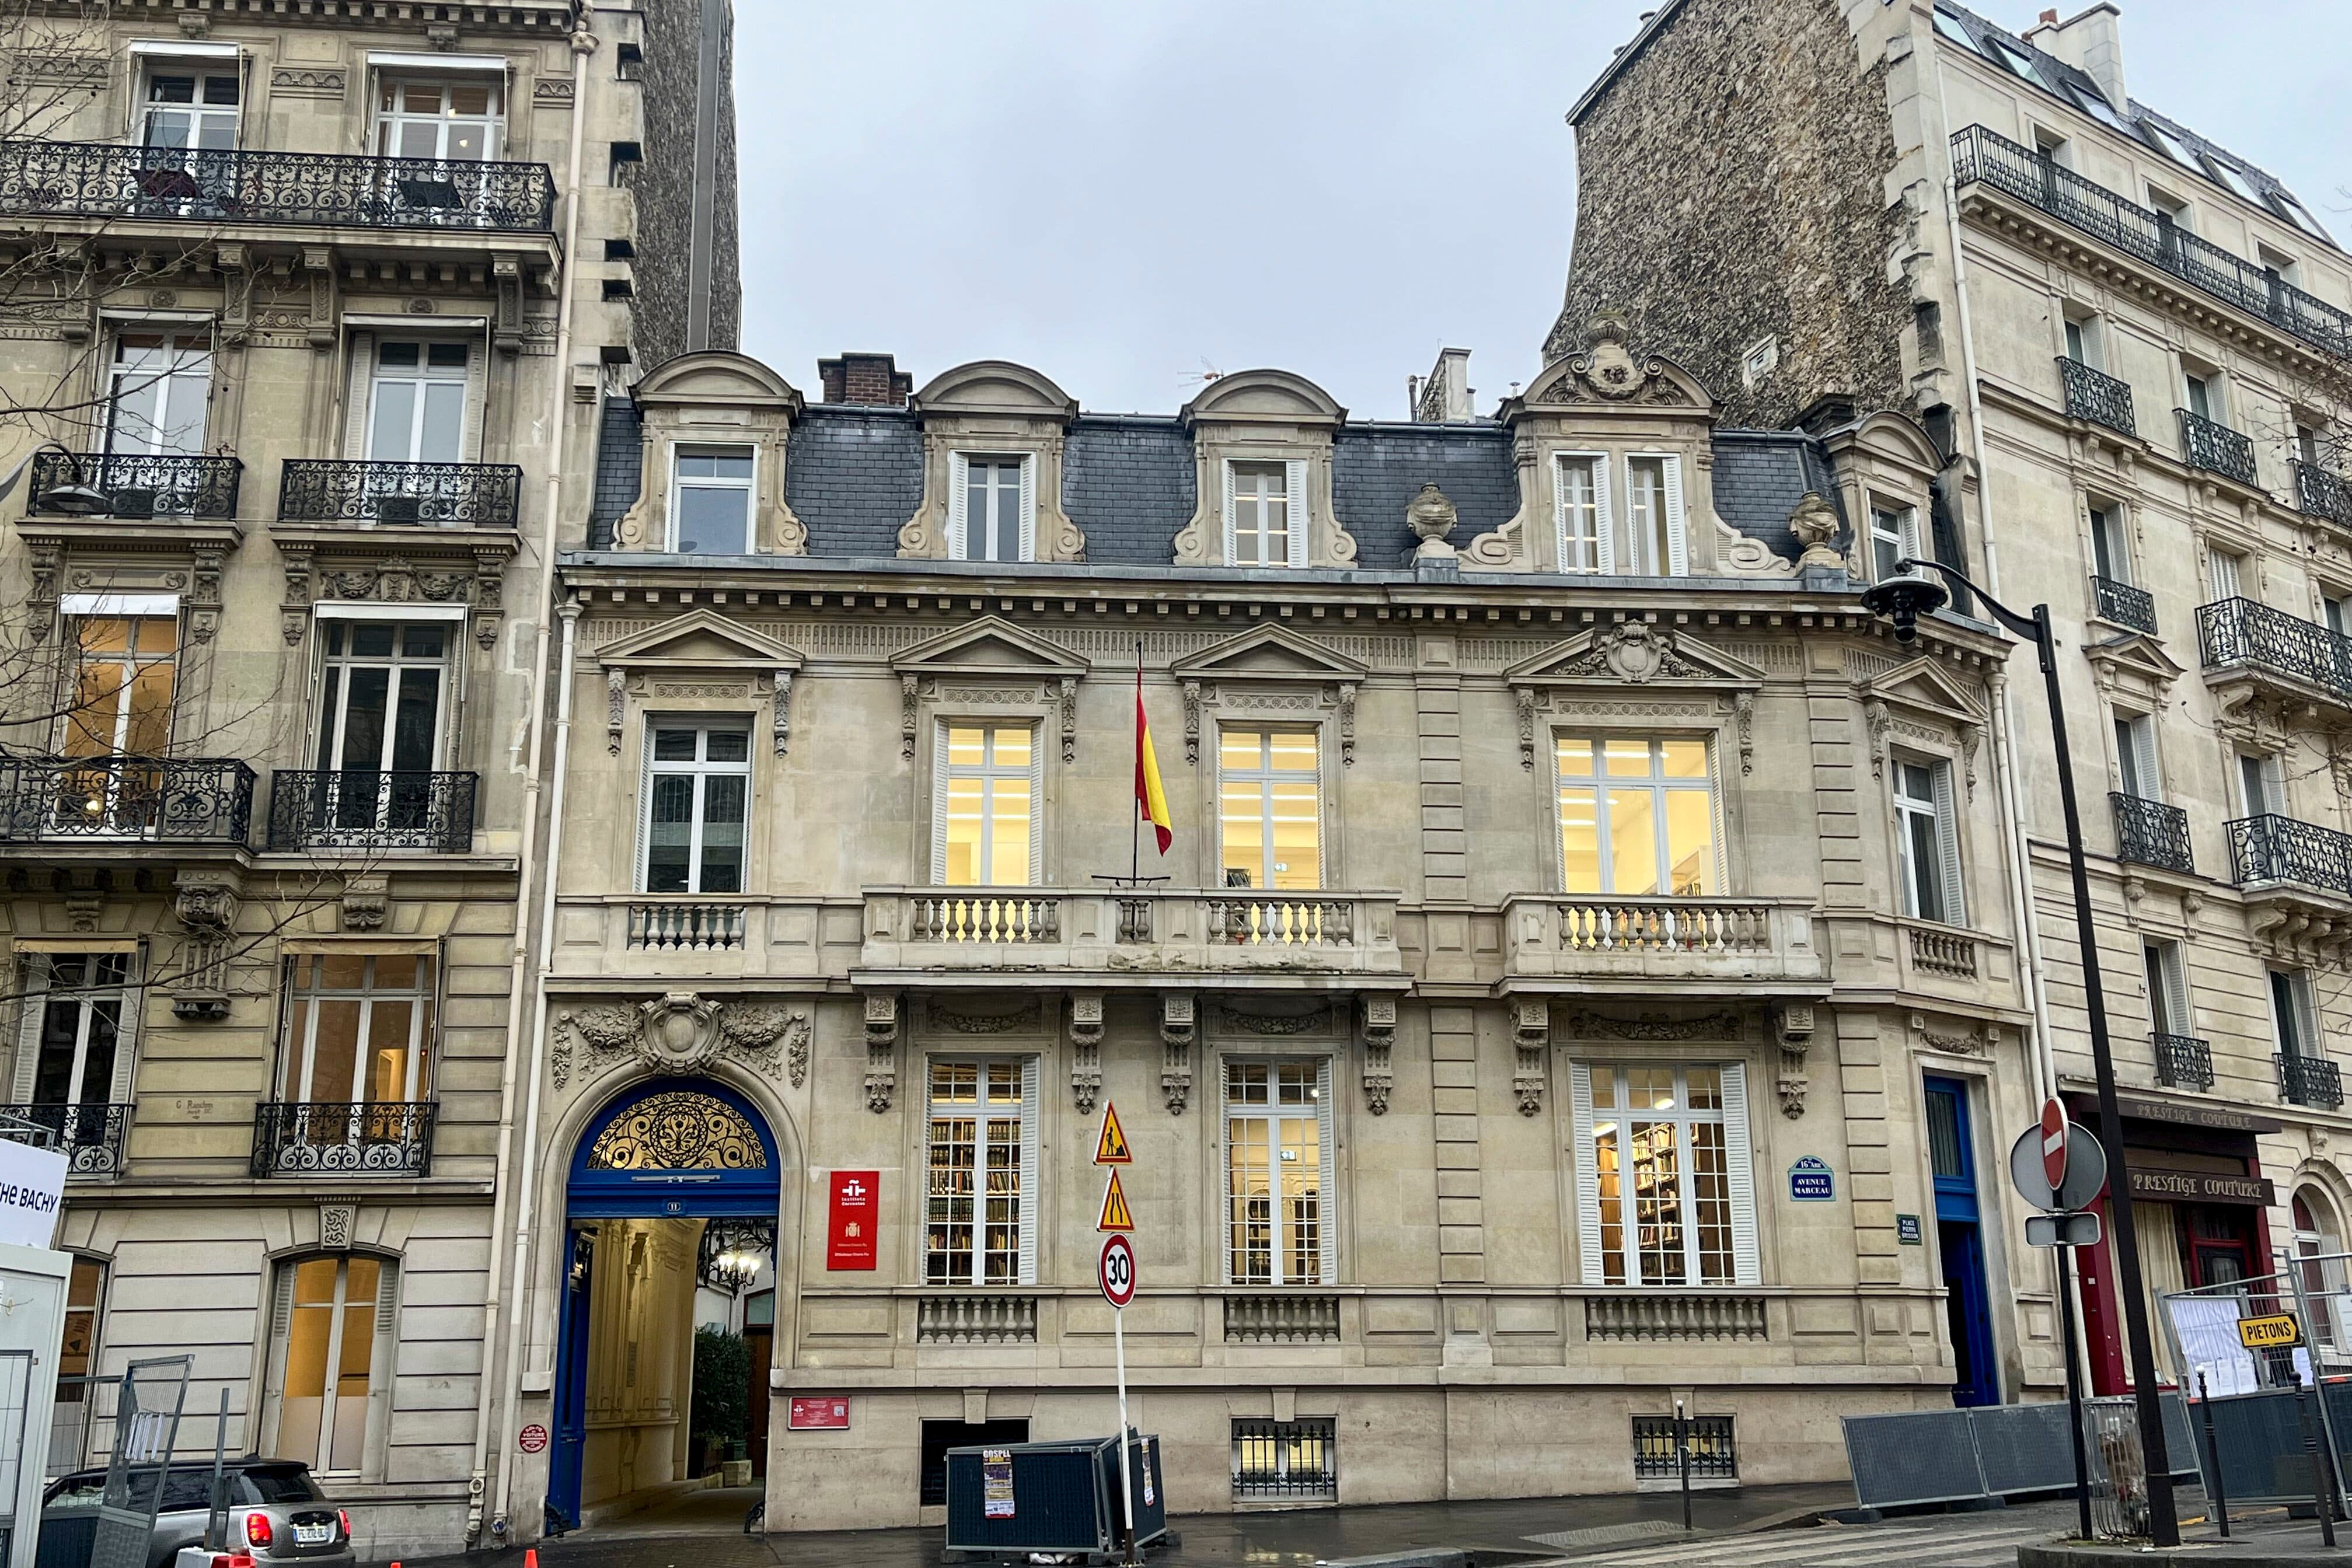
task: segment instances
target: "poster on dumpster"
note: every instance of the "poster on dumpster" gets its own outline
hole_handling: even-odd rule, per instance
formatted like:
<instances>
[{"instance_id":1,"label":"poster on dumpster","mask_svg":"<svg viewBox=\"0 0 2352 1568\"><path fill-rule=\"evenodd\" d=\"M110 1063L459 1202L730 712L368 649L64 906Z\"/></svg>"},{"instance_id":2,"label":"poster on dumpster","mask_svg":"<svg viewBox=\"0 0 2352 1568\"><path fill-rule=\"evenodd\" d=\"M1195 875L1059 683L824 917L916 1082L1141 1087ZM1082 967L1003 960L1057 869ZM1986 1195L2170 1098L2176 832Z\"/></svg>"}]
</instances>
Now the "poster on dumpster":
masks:
<instances>
[{"instance_id":1,"label":"poster on dumpster","mask_svg":"<svg viewBox=\"0 0 2352 1568\"><path fill-rule=\"evenodd\" d=\"M983 1448L982 1453L983 1512L986 1519L1011 1519L1016 1515L1011 1456L1009 1448Z\"/></svg>"},{"instance_id":2,"label":"poster on dumpster","mask_svg":"<svg viewBox=\"0 0 2352 1568\"><path fill-rule=\"evenodd\" d=\"M1155 1438L1151 1437L1145 1437L1142 1440L1142 1464L1143 1500L1147 1507L1155 1502L1155 1490L1153 1480L1154 1469L1152 1461L1152 1449Z\"/></svg>"}]
</instances>

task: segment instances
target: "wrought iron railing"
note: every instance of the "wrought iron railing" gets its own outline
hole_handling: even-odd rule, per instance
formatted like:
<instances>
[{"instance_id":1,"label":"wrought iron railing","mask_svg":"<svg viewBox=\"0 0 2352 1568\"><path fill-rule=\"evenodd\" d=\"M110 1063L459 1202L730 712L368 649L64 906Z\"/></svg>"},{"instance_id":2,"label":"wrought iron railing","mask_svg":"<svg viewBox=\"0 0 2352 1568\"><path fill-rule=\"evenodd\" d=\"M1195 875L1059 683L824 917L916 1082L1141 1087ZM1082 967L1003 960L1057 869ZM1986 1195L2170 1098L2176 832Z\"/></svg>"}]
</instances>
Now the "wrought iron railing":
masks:
<instances>
[{"instance_id":1,"label":"wrought iron railing","mask_svg":"<svg viewBox=\"0 0 2352 1568\"><path fill-rule=\"evenodd\" d=\"M121 519L185 518L199 520L230 520L236 517L242 463L233 456L163 454L70 454L53 450L36 453L30 471L29 511L45 512L44 497L64 486L95 490L105 497L106 511L95 514Z\"/></svg>"},{"instance_id":2,"label":"wrought iron railing","mask_svg":"<svg viewBox=\"0 0 2352 1568\"><path fill-rule=\"evenodd\" d=\"M0 141L0 214L261 225L551 233L554 182L546 163L404 158L294 152L179 148L14 139Z\"/></svg>"},{"instance_id":3,"label":"wrought iron railing","mask_svg":"<svg viewBox=\"0 0 2352 1568\"><path fill-rule=\"evenodd\" d=\"M417 850L460 854L471 847L478 776L468 772L279 769L274 774L268 828L268 847L275 851L365 850Z\"/></svg>"},{"instance_id":4,"label":"wrought iron railing","mask_svg":"<svg viewBox=\"0 0 2352 1568\"><path fill-rule=\"evenodd\" d=\"M131 840L148 841L244 843L249 829L255 773L240 760L215 758L185 760L129 757L0 758L0 841Z\"/></svg>"},{"instance_id":5,"label":"wrought iron railing","mask_svg":"<svg viewBox=\"0 0 2352 1568\"><path fill-rule=\"evenodd\" d=\"M522 483L522 468L510 465L290 459L283 465L278 516L282 521L457 528L511 528L517 527Z\"/></svg>"},{"instance_id":6,"label":"wrought iron railing","mask_svg":"<svg viewBox=\"0 0 2352 1568\"><path fill-rule=\"evenodd\" d=\"M2156 1032L2151 1038L2159 1083L2171 1088L2210 1089L2215 1081L2210 1042L2200 1038Z\"/></svg>"},{"instance_id":7,"label":"wrought iron railing","mask_svg":"<svg viewBox=\"0 0 2352 1568\"><path fill-rule=\"evenodd\" d=\"M132 1108L129 1103L47 1103L0 1104L0 1124L18 1121L44 1130L50 1135L44 1145L68 1157L68 1176L115 1176L122 1170L125 1141Z\"/></svg>"},{"instance_id":8,"label":"wrought iron railing","mask_svg":"<svg viewBox=\"0 0 2352 1568\"><path fill-rule=\"evenodd\" d=\"M2130 385L2069 356L2061 356L2056 360L2061 371L2067 414L2112 429L2123 434L2137 436L2136 419Z\"/></svg>"},{"instance_id":9,"label":"wrought iron railing","mask_svg":"<svg viewBox=\"0 0 2352 1568\"><path fill-rule=\"evenodd\" d=\"M2293 882L2352 897L2352 835L2283 815L2266 814L2224 823L2231 848L2233 881L2241 884Z\"/></svg>"},{"instance_id":10,"label":"wrought iron railing","mask_svg":"<svg viewBox=\"0 0 2352 1568\"><path fill-rule=\"evenodd\" d=\"M2095 576L2092 580L2096 614L2101 618L2151 636L2157 634L2158 625L2153 597L2148 591L2135 585L2103 576Z\"/></svg>"},{"instance_id":11,"label":"wrought iron railing","mask_svg":"<svg viewBox=\"0 0 2352 1568\"><path fill-rule=\"evenodd\" d=\"M2326 351L2352 356L2352 315L2286 282L2274 269L2258 266L2181 229L2168 217L2138 204L1979 124L1952 136L1954 179L1958 185L1981 181Z\"/></svg>"},{"instance_id":12,"label":"wrought iron railing","mask_svg":"<svg viewBox=\"0 0 2352 1568\"><path fill-rule=\"evenodd\" d=\"M2200 416L2186 409L2177 409L2184 460L2195 467L2218 474L2252 488L2259 486L2252 438L2211 419Z\"/></svg>"},{"instance_id":13,"label":"wrought iron railing","mask_svg":"<svg viewBox=\"0 0 2352 1568\"><path fill-rule=\"evenodd\" d=\"M2344 701L2352 702L2352 641L2326 627L2241 596L2200 606L2198 611L2200 656L2206 670L2247 666L2258 667L2324 687Z\"/></svg>"},{"instance_id":14,"label":"wrought iron railing","mask_svg":"<svg viewBox=\"0 0 2352 1568\"><path fill-rule=\"evenodd\" d=\"M1735 1416L1725 1415L1689 1416L1679 1421L1674 1415L1633 1415L1632 1425L1636 1481L1680 1480L1685 1468L1692 1480L1730 1481L1738 1479Z\"/></svg>"},{"instance_id":15,"label":"wrought iron railing","mask_svg":"<svg viewBox=\"0 0 2352 1568\"><path fill-rule=\"evenodd\" d=\"M2108 798L2117 839L2117 856L2124 861L2186 873L2193 873L2193 854L2185 811L2179 808L2121 792L2110 792Z\"/></svg>"},{"instance_id":16,"label":"wrought iron railing","mask_svg":"<svg viewBox=\"0 0 2352 1568\"><path fill-rule=\"evenodd\" d=\"M2325 467L2297 458L2290 461L2295 482L2297 507L2303 514L2328 520L2352 529L2352 484Z\"/></svg>"},{"instance_id":17,"label":"wrought iron railing","mask_svg":"<svg viewBox=\"0 0 2352 1568\"><path fill-rule=\"evenodd\" d=\"M1236 1418L1232 1421L1232 1494L1234 1499L1337 1498L1336 1422L1330 1418L1304 1418L1289 1421Z\"/></svg>"},{"instance_id":18,"label":"wrought iron railing","mask_svg":"<svg viewBox=\"0 0 2352 1568\"><path fill-rule=\"evenodd\" d=\"M2294 1104L2333 1111L2339 1108L2343 1102L2341 1077L2336 1063L2323 1059L2294 1053L2281 1053L2274 1056L2282 1098Z\"/></svg>"},{"instance_id":19,"label":"wrought iron railing","mask_svg":"<svg viewBox=\"0 0 2352 1568\"><path fill-rule=\"evenodd\" d=\"M316 1175L429 1175L437 1106L429 1102L331 1103L264 1102L256 1105L252 1174L257 1176Z\"/></svg>"}]
</instances>

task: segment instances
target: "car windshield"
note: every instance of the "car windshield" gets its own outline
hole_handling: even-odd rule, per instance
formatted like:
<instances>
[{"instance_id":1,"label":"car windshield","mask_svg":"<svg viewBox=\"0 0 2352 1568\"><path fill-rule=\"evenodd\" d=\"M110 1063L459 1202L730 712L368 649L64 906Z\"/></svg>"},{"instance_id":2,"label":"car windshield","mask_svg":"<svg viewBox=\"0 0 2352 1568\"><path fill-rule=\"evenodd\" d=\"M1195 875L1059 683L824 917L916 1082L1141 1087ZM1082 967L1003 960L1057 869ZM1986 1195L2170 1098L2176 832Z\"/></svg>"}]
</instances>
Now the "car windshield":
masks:
<instances>
[{"instance_id":1,"label":"car windshield","mask_svg":"<svg viewBox=\"0 0 2352 1568\"><path fill-rule=\"evenodd\" d=\"M323 1500L324 1495L312 1479L307 1469L299 1464L250 1468L246 1472L247 1479L260 1502L276 1504Z\"/></svg>"},{"instance_id":2,"label":"car windshield","mask_svg":"<svg viewBox=\"0 0 2352 1568\"><path fill-rule=\"evenodd\" d=\"M174 1466L166 1478L158 1511L171 1512L207 1509L211 1473L209 1466L183 1468ZM68 1478L50 1495L47 1509L70 1511L97 1509L101 1505L107 1481L103 1473ZM151 1500L158 1472L152 1468L132 1470L126 1479L131 1506L143 1509Z\"/></svg>"},{"instance_id":3,"label":"car windshield","mask_svg":"<svg viewBox=\"0 0 2352 1568\"><path fill-rule=\"evenodd\" d=\"M94 1511L100 1507L106 1479L101 1474L68 1478L58 1483L44 1505L49 1509L66 1511Z\"/></svg>"}]
</instances>

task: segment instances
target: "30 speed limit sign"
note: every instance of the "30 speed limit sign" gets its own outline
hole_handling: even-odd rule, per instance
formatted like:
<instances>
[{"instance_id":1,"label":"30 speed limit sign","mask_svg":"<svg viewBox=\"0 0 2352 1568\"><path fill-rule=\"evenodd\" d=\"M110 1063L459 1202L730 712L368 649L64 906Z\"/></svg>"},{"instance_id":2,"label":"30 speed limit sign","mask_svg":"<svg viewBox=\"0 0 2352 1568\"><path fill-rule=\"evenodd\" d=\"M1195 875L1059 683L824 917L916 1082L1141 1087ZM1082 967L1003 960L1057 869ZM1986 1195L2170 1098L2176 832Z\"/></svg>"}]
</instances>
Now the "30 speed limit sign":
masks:
<instances>
[{"instance_id":1,"label":"30 speed limit sign","mask_svg":"<svg viewBox=\"0 0 2352 1568\"><path fill-rule=\"evenodd\" d=\"M1125 1234L1114 1233L1105 1239L1098 1260L1098 1283L1103 1295L1115 1309L1122 1309L1133 1300L1137 1285L1136 1266L1132 1247Z\"/></svg>"}]
</instances>

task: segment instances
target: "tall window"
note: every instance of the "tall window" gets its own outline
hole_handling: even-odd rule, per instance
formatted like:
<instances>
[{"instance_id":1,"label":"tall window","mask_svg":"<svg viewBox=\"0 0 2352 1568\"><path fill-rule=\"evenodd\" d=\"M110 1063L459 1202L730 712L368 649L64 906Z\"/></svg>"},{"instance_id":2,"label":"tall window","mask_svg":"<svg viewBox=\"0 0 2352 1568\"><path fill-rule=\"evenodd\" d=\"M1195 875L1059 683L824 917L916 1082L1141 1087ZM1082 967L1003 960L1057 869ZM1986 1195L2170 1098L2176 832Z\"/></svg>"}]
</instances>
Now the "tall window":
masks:
<instances>
[{"instance_id":1,"label":"tall window","mask_svg":"<svg viewBox=\"0 0 2352 1568\"><path fill-rule=\"evenodd\" d=\"M240 77L236 61L224 62L158 64L146 75L141 140L147 146L182 149L234 150L237 141Z\"/></svg>"},{"instance_id":2,"label":"tall window","mask_svg":"<svg viewBox=\"0 0 2352 1568\"><path fill-rule=\"evenodd\" d=\"M2100 336L2096 323L2094 319L2068 317L2064 322L2064 338L2067 357L2078 363L2093 369L2103 369L2103 361L2100 351Z\"/></svg>"},{"instance_id":3,"label":"tall window","mask_svg":"<svg viewBox=\"0 0 2352 1568\"><path fill-rule=\"evenodd\" d=\"M2184 390L2189 412L2199 418L2225 423L2218 385L2210 376L2193 372L2184 372Z\"/></svg>"},{"instance_id":4,"label":"tall window","mask_svg":"<svg viewBox=\"0 0 2352 1568\"><path fill-rule=\"evenodd\" d=\"M1024 1208L1036 1188L1035 1155L1028 1110L1035 1101L1037 1067L1033 1059L931 1062L930 1069L929 1174L926 1215L925 1283L934 1285L999 1285L1034 1282L1034 1271L1031 1217Z\"/></svg>"},{"instance_id":5,"label":"tall window","mask_svg":"<svg viewBox=\"0 0 2352 1568\"><path fill-rule=\"evenodd\" d=\"M125 331L117 336L107 413L107 449L109 453L143 455L196 455L205 450L212 366L209 335L203 331Z\"/></svg>"},{"instance_id":6,"label":"tall window","mask_svg":"<svg viewBox=\"0 0 2352 1568\"><path fill-rule=\"evenodd\" d=\"M1645 1286L1719 1285L1753 1281L1756 1272L1752 1181L1748 1165L1745 1072L1742 1065L1577 1064L1573 1067L1571 1090L1583 1147L1579 1150L1588 1260L1601 1284Z\"/></svg>"},{"instance_id":7,"label":"tall window","mask_svg":"<svg viewBox=\"0 0 2352 1568\"><path fill-rule=\"evenodd\" d=\"M281 1268L276 1319L279 1398L278 1431L274 1453L304 1462L321 1473L354 1474L362 1469L366 1447L371 1396L378 1382L379 1340L389 1340L394 1309L394 1268L373 1257L353 1255L309 1259Z\"/></svg>"},{"instance_id":8,"label":"tall window","mask_svg":"<svg viewBox=\"0 0 2352 1568\"><path fill-rule=\"evenodd\" d=\"M1598 456L1561 456L1557 478L1560 538L1559 549L1561 570L1573 574L1606 573L1612 569L1606 534L1610 525L1606 495L1606 460Z\"/></svg>"},{"instance_id":9,"label":"tall window","mask_svg":"<svg viewBox=\"0 0 2352 1568\"><path fill-rule=\"evenodd\" d=\"M2128 584L2134 580L2127 539L2121 508L2114 504L2091 505L2088 514L2096 575L2108 580Z\"/></svg>"},{"instance_id":10,"label":"tall window","mask_svg":"<svg viewBox=\"0 0 2352 1568\"><path fill-rule=\"evenodd\" d=\"M2293 1058L2317 1058L2325 1055L2315 997L2308 970L2270 969L2268 977L2275 1035L2280 1054Z\"/></svg>"},{"instance_id":11,"label":"tall window","mask_svg":"<svg viewBox=\"0 0 2352 1568\"><path fill-rule=\"evenodd\" d=\"M656 726L651 732L646 785L644 888L653 894L737 894L743 891L750 764L750 733L740 727Z\"/></svg>"},{"instance_id":12,"label":"tall window","mask_svg":"<svg viewBox=\"0 0 2352 1568\"><path fill-rule=\"evenodd\" d=\"M1282 463L1234 462L1228 465L1232 489L1232 564L1242 566L1281 566L1290 564L1294 556L1292 503L1288 484L1288 465Z\"/></svg>"},{"instance_id":13,"label":"tall window","mask_svg":"<svg viewBox=\"0 0 2352 1568\"><path fill-rule=\"evenodd\" d=\"M2266 753L2239 753L2238 758L2238 782L2245 817L2289 814L2282 761L2277 756Z\"/></svg>"},{"instance_id":14,"label":"tall window","mask_svg":"<svg viewBox=\"0 0 2352 1568\"><path fill-rule=\"evenodd\" d=\"M502 87L496 75L487 74L463 80L424 80L386 78L378 84L378 153L399 158L480 161L499 156Z\"/></svg>"},{"instance_id":15,"label":"tall window","mask_svg":"<svg viewBox=\"0 0 2352 1568\"><path fill-rule=\"evenodd\" d=\"M1285 889L1315 889L1322 886L1318 738L1316 732L1225 728L1220 733L1220 800L1221 861L1227 886Z\"/></svg>"},{"instance_id":16,"label":"tall window","mask_svg":"<svg viewBox=\"0 0 2352 1568\"><path fill-rule=\"evenodd\" d=\"M1297 1063L1227 1060L1224 1076L1229 1207L1227 1269L1234 1284L1330 1284L1331 1240L1325 1202L1325 1175L1330 1139L1330 1071L1328 1060Z\"/></svg>"},{"instance_id":17,"label":"tall window","mask_svg":"<svg viewBox=\"0 0 2352 1568\"><path fill-rule=\"evenodd\" d=\"M68 1141L102 1142L107 1133L104 1108L127 1093L131 1050L124 1029L131 954L107 953L84 955L39 955L29 960L26 1037L21 1040L13 1095L19 1103L44 1107L67 1107L81 1113L68 1117Z\"/></svg>"},{"instance_id":18,"label":"tall window","mask_svg":"<svg viewBox=\"0 0 2352 1568\"><path fill-rule=\"evenodd\" d=\"M1897 759L1895 793L1899 867L1905 915L1956 925L1966 923L1949 762Z\"/></svg>"},{"instance_id":19,"label":"tall window","mask_svg":"<svg viewBox=\"0 0 2352 1568\"><path fill-rule=\"evenodd\" d=\"M941 836L937 866L942 886L1026 886L1037 876L1037 752L1034 730L1026 726L977 727L947 726L942 727Z\"/></svg>"},{"instance_id":20,"label":"tall window","mask_svg":"<svg viewBox=\"0 0 2352 1568\"><path fill-rule=\"evenodd\" d=\"M672 549L678 553L739 555L749 554L755 459L751 448L735 446L681 446L675 454L675 480L670 508Z\"/></svg>"},{"instance_id":21,"label":"tall window","mask_svg":"<svg viewBox=\"0 0 2352 1568\"><path fill-rule=\"evenodd\" d=\"M289 986L279 1084L280 1099L295 1103L397 1105L423 1101L431 1092L427 1061L436 1024L433 959L418 954L337 952L298 955L289 959ZM341 1127L324 1119L312 1124L313 1132L342 1142Z\"/></svg>"},{"instance_id":22,"label":"tall window","mask_svg":"<svg viewBox=\"0 0 2352 1568\"><path fill-rule=\"evenodd\" d=\"M1622 569L1633 575L1653 577L1685 574L1684 549L1678 477L1672 457L1638 455L1627 458L1627 560Z\"/></svg>"},{"instance_id":23,"label":"tall window","mask_svg":"<svg viewBox=\"0 0 2352 1568\"><path fill-rule=\"evenodd\" d=\"M2193 234L2197 231L2190 204L2150 185L2147 192L2150 207L2158 214L2159 220L2168 221L2170 226L2183 233ZM2169 152L2179 145L2166 132L2158 131ZM2188 160L2184 152L2173 153L2184 162Z\"/></svg>"},{"instance_id":24,"label":"tall window","mask_svg":"<svg viewBox=\"0 0 2352 1568\"><path fill-rule=\"evenodd\" d=\"M950 522L950 556L959 559L1010 563L1028 559L1027 460L1018 456L978 456L958 454L952 467L961 472L960 489L951 501L954 510Z\"/></svg>"},{"instance_id":25,"label":"tall window","mask_svg":"<svg viewBox=\"0 0 2352 1568\"><path fill-rule=\"evenodd\" d=\"M364 773L431 771L439 764L449 622L410 623L323 620L325 653L317 752L320 770Z\"/></svg>"},{"instance_id":26,"label":"tall window","mask_svg":"<svg viewBox=\"0 0 2352 1568\"><path fill-rule=\"evenodd\" d=\"M68 757L160 756L168 748L176 668L176 618L172 616L98 616L73 617L68 623L75 637L78 664L76 702L68 720L64 751Z\"/></svg>"},{"instance_id":27,"label":"tall window","mask_svg":"<svg viewBox=\"0 0 2352 1568\"><path fill-rule=\"evenodd\" d=\"M2210 552L2208 559L2212 601L2220 601L2242 596L2247 571L2246 558L2234 552L2214 549Z\"/></svg>"},{"instance_id":28,"label":"tall window","mask_svg":"<svg viewBox=\"0 0 2352 1568\"><path fill-rule=\"evenodd\" d=\"M93 1420L100 1406L87 1380L98 1370L99 1328L107 1265L96 1259L75 1257L71 1266L58 1364L58 1373L47 1469L52 1476L83 1468L88 1462Z\"/></svg>"},{"instance_id":29,"label":"tall window","mask_svg":"<svg viewBox=\"0 0 2352 1568\"><path fill-rule=\"evenodd\" d=\"M372 379L368 459L379 462L454 463L462 460L467 408L470 346L464 342L396 340L378 342Z\"/></svg>"},{"instance_id":30,"label":"tall window","mask_svg":"<svg viewBox=\"0 0 2352 1568\"><path fill-rule=\"evenodd\" d=\"M2152 1034L2193 1037L2196 1033L2189 996L2181 946L2176 942L2144 943L2144 957L2150 1006Z\"/></svg>"},{"instance_id":31,"label":"tall window","mask_svg":"<svg viewBox=\"0 0 2352 1568\"><path fill-rule=\"evenodd\" d=\"M2123 794L2142 800L2162 801L2163 793L2156 747L2156 724L2151 714L2128 715L2118 713L2115 718L2118 774Z\"/></svg>"},{"instance_id":32,"label":"tall window","mask_svg":"<svg viewBox=\"0 0 2352 1568\"><path fill-rule=\"evenodd\" d=\"M1715 817L1707 745L1704 740L1655 738L1643 736L1565 734L1556 738L1558 806L1564 892L1591 894L1705 895L1721 891L1715 850Z\"/></svg>"},{"instance_id":33,"label":"tall window","mask_svg":"<svg viewBox=\"0 0 2352 1568\"><path fill-rule=\"evenodd\" d=\"M1905 574L1898 568L1900 560L1923 559L1927 553L1922 548L1916 508L1873 506L1871 512L1871 537L1874 580L1883 582Z\"/></svg>"}]
</instances>

